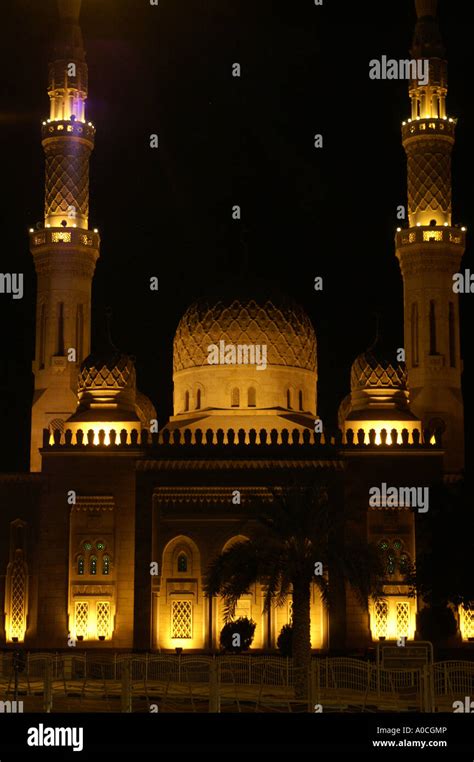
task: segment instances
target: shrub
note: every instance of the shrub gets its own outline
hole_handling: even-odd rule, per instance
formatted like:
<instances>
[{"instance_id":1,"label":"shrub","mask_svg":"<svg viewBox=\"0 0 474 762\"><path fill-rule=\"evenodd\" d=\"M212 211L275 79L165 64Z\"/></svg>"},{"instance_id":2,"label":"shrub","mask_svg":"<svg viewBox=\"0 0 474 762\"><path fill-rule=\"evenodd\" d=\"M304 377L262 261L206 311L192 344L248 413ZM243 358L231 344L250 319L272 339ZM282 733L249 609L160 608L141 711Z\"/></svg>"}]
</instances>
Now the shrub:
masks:
<instances>
[{"instance_id":1,"label":"shrub","mask_svg":"<svg viewBox=\"0 0 474 762\"><path fill-rule=\"evenodd\" d=\"M455 635L457 631L457 626L454 614L450 607L440 605L435 606L422 609L419 614L419 629L422 639L435 642L447 639Z\"/></svg>"},{"instance_id":2,"label":"shrub","mask_svg":"<svg viewBox=\"0 0 474 762\"><path fill-rule=\"evenodd\" d=\"M293 627L289 624L285 624L282 628L278 637L277 642L277 646L282 656L289 657L293 656L292 655Z\"/></svg>"},{"instance_id":3,"label":"shrub","mask_svg":"<svg viewBox=\"0 0 474 762\"><path fill-rule=\"evenodd\" d=\"M238 653L242 651L248 650L253 640L256 624L254 621L246 617L242 617L234 621L227 623L222 629L220 635L220 643L222 648L229 652Z\"/></svg>"}]
</instances>

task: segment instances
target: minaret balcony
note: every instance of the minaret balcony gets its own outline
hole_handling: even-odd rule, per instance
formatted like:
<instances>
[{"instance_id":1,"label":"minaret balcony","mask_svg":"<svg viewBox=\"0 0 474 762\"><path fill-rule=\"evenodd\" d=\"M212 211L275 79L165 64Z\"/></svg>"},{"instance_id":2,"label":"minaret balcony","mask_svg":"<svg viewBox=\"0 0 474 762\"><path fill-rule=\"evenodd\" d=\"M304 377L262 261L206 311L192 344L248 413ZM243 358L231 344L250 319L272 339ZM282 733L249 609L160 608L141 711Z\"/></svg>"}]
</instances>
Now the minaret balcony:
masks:
<instances>
[{"instance_id":1,"label":"minaret balcony","mask_svg":"<svg viewBox=\"0 0 474 762\"><path fill-rule=\"evenodd\" d=\"M419 226L398 230L395 237L397 250L403 247L413 245L426 244L458 246L464 250L466 242L466 229L462 228L447 226Z\"/></svg>"},{"instance_id":2,"label":"minaret balcony","mask_svg":"<svg viewBox=\"0 0 474 762\"><path fill-rule=\"evenodd\" d=\"M100 245L100 236L97 230L92 231L80 228L62 227L57 228L47 228L36 230L30 232L30 243L32 251L45 247L57 246L63 248L70 249L74 249L86 247L94 250L98 250Z\"/></svg>"},{"instance_id":3,"label":"minaret balcony","mask_svg":"<svg viewBox=\"0 0 474 762\"><path fill-rule=\"evenodd\" d=\"M81 138L93 144L95 139L96 129L91 122L84 122L76 120L62 120L56 121L48 120L43 122L42 127L42 141L49 139L63 137L72 137Z\"/></svg>"},{"instance_id":4,"label":"minaret balcony","mask_svg":"<svg viewBox=\"0 0 474 762\"><path fill-rule=\"evenodd\" d=\"M436 118L431 117L423 118L410 119L406 122L402 122L402 140L404 142L413 138L427 137L445 138L450 141L454 141L456 125L456 119L450 118Z\"/></svg>"}]
</instances>

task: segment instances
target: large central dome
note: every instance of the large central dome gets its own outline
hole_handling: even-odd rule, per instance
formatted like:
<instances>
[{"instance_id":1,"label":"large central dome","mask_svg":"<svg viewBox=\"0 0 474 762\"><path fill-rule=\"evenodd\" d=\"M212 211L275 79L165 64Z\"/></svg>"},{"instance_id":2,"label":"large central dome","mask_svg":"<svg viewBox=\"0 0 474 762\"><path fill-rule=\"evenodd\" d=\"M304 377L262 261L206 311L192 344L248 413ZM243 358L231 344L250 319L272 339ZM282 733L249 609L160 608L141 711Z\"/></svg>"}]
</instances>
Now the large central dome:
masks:
<instances>
[{"instance_id":1,"label":"large central dome","mask_svg":"<svg viewBox=\"0 0 474 762\"><path fill-rule=\"evenodd\" d=\"M187 309L178 326L174 342L174 372L208 365L208 346L218 345L222 339L227 344L242 345L267 345L267 364L300 368L316 372L316 336L309 318L300 306L289 300L276 300L268 298L264 301L257 301L251 298L245 299L222 300L214 303L204 299L194 303Z\"/></svg>"},{"instance_id":2,"label":"large central dome","mask_svg":"<svg viewBox=\"0 0 474 762\"><path fill-rule=\"evenodd\" d=\"M310 320L302 308L283 295L262 296L257 294L235 296L222 295L218 299L203 298L192 304L179 322L174 341L174 414L169 423L171 427L239 429L265 428L288 429L313 427L316 414L316 387L317 381L316 336Z\"/></svg>"}]
</instances>

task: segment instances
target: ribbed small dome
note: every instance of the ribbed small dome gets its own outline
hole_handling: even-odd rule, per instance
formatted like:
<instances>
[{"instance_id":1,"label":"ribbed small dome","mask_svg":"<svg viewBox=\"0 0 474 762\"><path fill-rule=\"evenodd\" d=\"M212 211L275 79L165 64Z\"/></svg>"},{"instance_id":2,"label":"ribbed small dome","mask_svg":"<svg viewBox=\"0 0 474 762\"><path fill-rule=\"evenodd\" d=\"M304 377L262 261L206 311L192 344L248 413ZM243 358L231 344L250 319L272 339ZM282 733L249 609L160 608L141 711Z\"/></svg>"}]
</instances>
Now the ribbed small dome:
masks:
<instances>
[{"instance_id":1,"label":"ribbed small dome","mask_svg":"<svg viewBox=\"0 0 474 762\"><path fill-rule=\"evenodd\" d=\"M284 366L316 371L316 335L310 320L302 308L291 300L269 297L257 300L251 297L224 299L215 301L204 299L193 303L184 314L177 328L174 341L174 372L196 367L208 366L208 347L222 340L227 344L241 345L256 344L266 344L268 349L268 366Z\"/></svg>"}]
</instances>

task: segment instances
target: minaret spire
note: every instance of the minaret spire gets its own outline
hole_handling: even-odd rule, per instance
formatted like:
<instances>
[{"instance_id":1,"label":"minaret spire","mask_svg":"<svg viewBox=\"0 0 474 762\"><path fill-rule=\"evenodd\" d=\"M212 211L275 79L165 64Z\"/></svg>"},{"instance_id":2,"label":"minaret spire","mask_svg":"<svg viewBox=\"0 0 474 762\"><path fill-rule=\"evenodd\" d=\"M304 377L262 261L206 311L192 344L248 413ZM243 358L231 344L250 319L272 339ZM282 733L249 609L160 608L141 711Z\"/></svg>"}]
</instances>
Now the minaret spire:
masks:
<instances>
[{"instance_id":1,"label":"minaret spire","mask_svg":"<svg viewBox=\"0 0 474 762\"><path fill-rule=\"evenodd\" d=\"M415 0L416 11L418 19L428 18L436 18L437 12L438 0Z\"/></svg>"},{"instance_id":2,"label":"minaret spire","mask_svg":"<svg viewBox=\"0 0 474 762\"><path fill-rule=\"evenodd\" d=\"M81 0L58 0L58 6L60 17L60 22L57 27L54 49L54 61L50 64L49 71L50 120L70 119L73 115L77 121L85 122L85 103L87 98L88 76L85 53L81 29L79 25L79 17L81 6Z\"/></svg>"},{"instance_id":3,"label":"minaret spire","mask_svg":"<svg viewBox=\"0 0 474 762\"><path fill-rule=\"evenodd\" d=\"M448 83L446 54L438 24L436 0L415 0L417 19L411 52L412 58L424 60L425 76L410 81L411 117L402 125L402 141L407 157L408 181L408 229L400 230L396 237L396 251L404 281L404 316L405 348L412 410L423 422L424 428L445 427L446 469L457 473L462 469L464 460L464 417L461 387L462 360L460 354L460 340L458 296L453 291L453 276L459 269L465 246L465 230L452 225L452 201L451 156L455 141L456 120L448 116L446 105Z\"/></svg>"},{"instance_id":4,"label":"minaret spire","mask_svg":"<svg viewBox=\"0 0 474 762\"><path fill-rule=\"evenodd\" d=\"M82 0L57 0L59 15L62 20L69 20L74 22L78 22L81 8Z\"/></svg>"},{"instance_id":5,"label":"minaret spire","mask_svg":"<svg viewBox=\"0 0 474 762\"><path fill-rule=\"evenodd\" d=\"M49 65L48 92L50 100L50 117L42 123L42 144L45 155L45 185L44 228L30 231L30 246L37 274L36 351L33 366L35 385L32 414L31 451L31 470L41 470L40 451L43 428L58 426L75 411L77 404L76 392L78 367L90 349L91 286L100 244L98 232L89 230L89 158L94 147L95 129L91 122L86 122L86 103L88 91L88 70L79 19L81 0L58 0L59 19L57 23L53 56Z\"/></svg>"}]
</instances>

